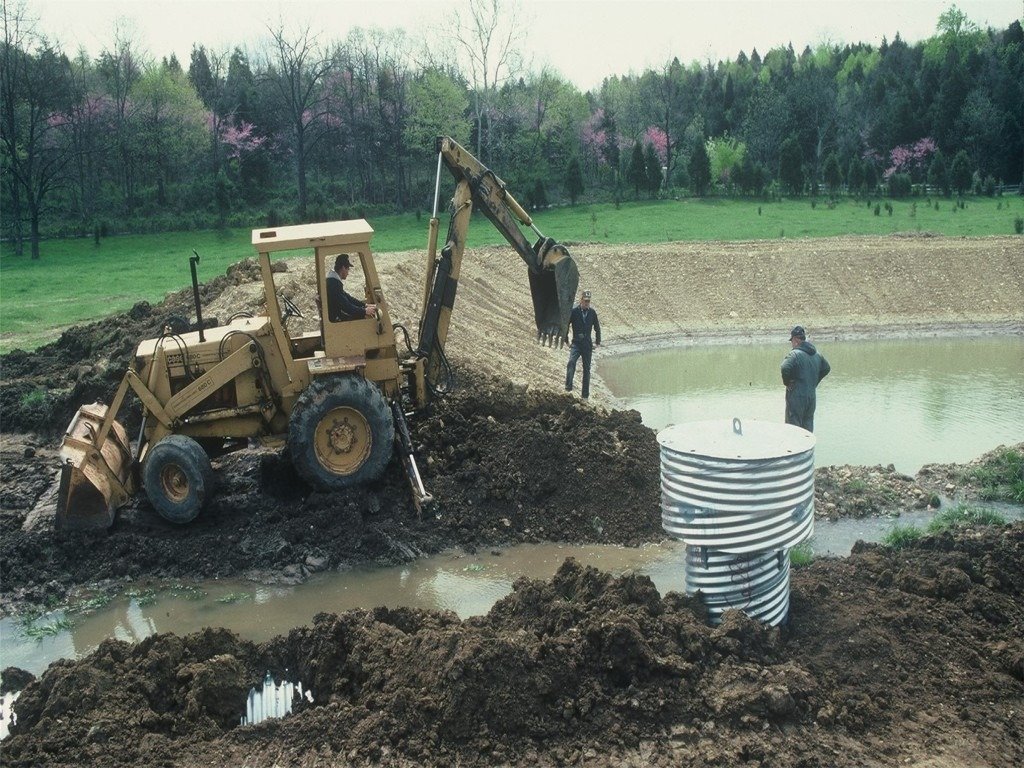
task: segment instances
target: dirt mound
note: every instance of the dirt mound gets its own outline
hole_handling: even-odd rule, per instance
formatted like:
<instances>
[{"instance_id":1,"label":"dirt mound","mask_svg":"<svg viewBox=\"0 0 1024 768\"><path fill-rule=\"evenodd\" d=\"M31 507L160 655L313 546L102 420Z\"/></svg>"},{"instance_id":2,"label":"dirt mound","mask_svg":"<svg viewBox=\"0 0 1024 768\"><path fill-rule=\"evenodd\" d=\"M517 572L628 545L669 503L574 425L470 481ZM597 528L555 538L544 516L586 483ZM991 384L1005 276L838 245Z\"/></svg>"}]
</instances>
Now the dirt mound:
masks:
<instances>
[{"instance_id":1,"label":"dirt mound","mask_svg":"<svg viewBox=\"0 0 1024 768\"><path fill-rule=\"evenodd\" d=\"M1024 758L1018 714L1024 690L1024 525L942 536L901 551L866 546L844 561L820 561L794 572L790 625L772 630L733 612L715 629L703 624L699 603L672 593L660 597L648 578L627 574L616 578L568 560L550 581L521 580L487 615L460 621L453 613L382 609L318 615L312 624L262 644L245 643L226 630L208 630L185 637L159 634L135 645L109 640L83 661L55 663L20 695L17 722L4 748L5 765L197 765L224 764L341 765L801 765L928 764L1012 766ZM268 671L305 683L316 700L289 717L254 727L238 727L246 690Z\"/></svg>"},{"instance_id":2,"label":"dirt mound","mask_svg":"<svg viewBox=\"0 0 1024 768\"><path fill-rule=\"evenodd\" d=\"M57 464L53 450L7 436L3 443L4 491L0 499L0 560L4 575L3 606L56 599L76 585L129 578L205 578L246 575L263 580L302 580L312 572L358 563L392 564L453 547L471 549L538 540L635 544L660 538L658 443L637 412L606 411L581 405L567 396L510 385L462 371L463 388L435 405L427 416L412 423L423 479L438 501L431 515L418 520L401 467L395 460L379 483L341 493L316 492L299 479L289 462L274 451L245 449L214 462L220 486L206 511L184 528L162 521L141 494L120 511L114 526L104 533L57 534L46 527L22 531L22 524L33 507L47 502Z\"/></svg>"}]
</instances>

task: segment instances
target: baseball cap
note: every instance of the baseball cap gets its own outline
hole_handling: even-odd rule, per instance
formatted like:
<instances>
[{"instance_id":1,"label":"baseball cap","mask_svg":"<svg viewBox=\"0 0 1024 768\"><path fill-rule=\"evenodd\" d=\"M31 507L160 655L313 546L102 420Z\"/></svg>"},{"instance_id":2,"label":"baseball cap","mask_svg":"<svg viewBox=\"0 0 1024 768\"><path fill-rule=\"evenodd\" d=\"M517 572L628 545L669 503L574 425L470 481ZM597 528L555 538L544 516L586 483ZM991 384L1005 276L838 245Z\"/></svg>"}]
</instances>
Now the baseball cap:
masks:
<instances>
[{"instance_id":1,"label":"baseball cap","mask_svg":"<svg viewBox=\"0 0 1024 768\"><path fill-rule=\"evenodd\" d=\"M338 255L335 261L334 265L334 269L337 270L344 266L351 268L351 264L348 253L343 253Z\"/></svg>"},{"instance_id":2,"label":"baseball cap","mask_svg":"<svg viewBox=\"0 0 1024 768\"><path fill-rule=\"evenodd\" d=\"M805 330L802 326L798 325L791 330L790 339L794 338L794 337L805 340L806 338L806 334Z\"/></svg>"},{"instance_id":3,"label":"baseball cap","mask_svg":"<svg viewBox=\"0 0 1024 768\"><path fill-rule=\"evenodd\" d=\"M581 298L586 300L590 300L591 298L591 291L587 290L582 292Z\"/></svg>"}]
</instances>

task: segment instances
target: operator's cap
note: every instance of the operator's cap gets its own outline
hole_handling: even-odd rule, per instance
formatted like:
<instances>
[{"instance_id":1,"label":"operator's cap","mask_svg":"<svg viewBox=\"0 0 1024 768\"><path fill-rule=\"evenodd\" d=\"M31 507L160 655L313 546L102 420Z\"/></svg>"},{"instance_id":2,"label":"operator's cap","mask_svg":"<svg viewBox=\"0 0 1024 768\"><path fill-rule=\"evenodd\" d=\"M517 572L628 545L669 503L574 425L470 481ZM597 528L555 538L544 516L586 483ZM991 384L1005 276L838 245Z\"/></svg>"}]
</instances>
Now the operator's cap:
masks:
<instances>
[{"instance_id":1,"label":"operator's cap","mask_svg":"<svg viewBox=\"0 0 1024 768\"><path fill-rule=\"evenodd\" d=\"M334 270L336 271L343 267L347 267L351 268L352 265L348 254L342 253L337 256L334 265Z\"/></svg>"},{"instance_id":2,"label":"operator's cap","mask_svg":"<svg viewBox=\"0 0 1024 768\"><path fill-rule=\"evenodd\" d=\"M591 293L592 292L588 290L584 290L581 295L581 298L585 300L589 300L592 298Z\"/></svg>"},{"instance_id":3,"label":"operator's cap","mask_svg":"<svg viewBox=\"0 0 1024 768\"><path fill-rule=\"evenodd\" d=\"M802 326L798 325L791 330L790 339L794 338L798 338L802 340L806 340L806 334L805 330Z\"/></svg>"}]
</instances>

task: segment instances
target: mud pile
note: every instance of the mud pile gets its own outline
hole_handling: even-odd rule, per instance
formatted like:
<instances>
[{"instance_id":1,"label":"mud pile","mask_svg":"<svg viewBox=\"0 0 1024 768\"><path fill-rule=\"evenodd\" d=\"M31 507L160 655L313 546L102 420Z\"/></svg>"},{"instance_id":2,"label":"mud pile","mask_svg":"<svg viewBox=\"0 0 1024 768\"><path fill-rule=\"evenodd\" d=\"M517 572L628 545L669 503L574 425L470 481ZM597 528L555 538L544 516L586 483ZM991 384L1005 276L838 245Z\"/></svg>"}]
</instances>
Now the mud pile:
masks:
<instances>
[{"instance_id":1,"label":"mud pile","mask_svg":"<svg viewBox=\"0 0 1024 768\"><path fill-rule=\"evenodd\" d=\"M136 645L110 640L83 661L55 663L20 695L17 723L3 749L6 765L329 765L845 765L918 763L928 757L950 764L1019 765L1024 756L1020 717L1024 680L1024 523L1010 527L929 538L902 552L867 545L843 561L820 561L794 572L790 624L779 631L730 612L718 629L704 625L699 604L677 594L659 595L648 578L626 574L618 579L568 560L550 581L521 580L487 615L460 621L453 613L382 609L318 615L313 624L262 644L245 643L226 630L208 630L185 637L159 634ZM305 683L316 700L286 719L239 728L246 691L268 671Z\"/></svg>"},{"instance_id":2,"label":"mud pile","mask_svg":"<svg viewBox=\"0 0 1024 768\"><path fill-rule=\"evenodd\" d=\"M438 501L428 514L418 518L401 467L395 459L379 483L337 494L312 490L295 473L289 461L276 452L248 448L213 462L220 485L209 505L194 522L182 528L162 521L141 493L120 511L113 527L104 533L56 533L44 526L22 531L27 514L54 492L55 449L7 437L4 441L4 491L0 501L0 566L4 575L3 607L58 599L74 586L109 580L149 578L207 578L244 575L264 581L299 581L316 571L363 563L393 564L453 547L497 547L529 540L635 544L660 538L659 457L657 443L636 412L604 410L583 405L568 396L516 386L461 371L462 389L435 404L428 415L413 422L414 439L425 483Z\"/></svg>"}]
</instances>

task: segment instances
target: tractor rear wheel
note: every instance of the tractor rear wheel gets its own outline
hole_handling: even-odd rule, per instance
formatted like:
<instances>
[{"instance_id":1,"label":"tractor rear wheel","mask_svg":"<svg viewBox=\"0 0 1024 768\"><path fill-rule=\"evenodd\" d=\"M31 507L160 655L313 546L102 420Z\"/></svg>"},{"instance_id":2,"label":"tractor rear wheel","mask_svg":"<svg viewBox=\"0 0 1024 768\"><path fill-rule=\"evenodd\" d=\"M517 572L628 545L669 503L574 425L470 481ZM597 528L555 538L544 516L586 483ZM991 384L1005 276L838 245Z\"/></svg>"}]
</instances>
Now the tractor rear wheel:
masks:
<instances>
[{"instance_id":1,"label":"tractor rear wheel","mask_svg":"<svg viewBox=\"0 0 1024 768\"><path fill-rule=\"evenodd\" d=\"M161 516L172 523L183 524L190 522L196 518L213 492L214 478L212 467L208 456L198 442L186 435L169 435L158 442L148 454L143 469L143 484L150 502Z\"/></svg>"},{"instance_id":2,"label":"tractor rear wheel","mask_svg":"<svg viewBox=\"0 0 1024 768\"><path fill-rule=\"evenodd\" d=\"M394 437L393 417L384 395L377 386L358 375L316 377L305 392L301 394L291 414L287 444L294 465L299 475L310 484L324 490L339 490L377 479L383 472L392 456Z\"/></svg>"}]
</instances>

